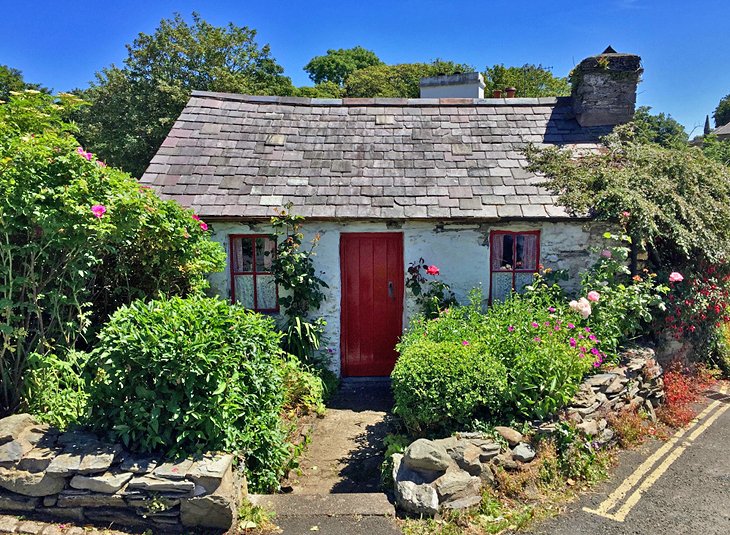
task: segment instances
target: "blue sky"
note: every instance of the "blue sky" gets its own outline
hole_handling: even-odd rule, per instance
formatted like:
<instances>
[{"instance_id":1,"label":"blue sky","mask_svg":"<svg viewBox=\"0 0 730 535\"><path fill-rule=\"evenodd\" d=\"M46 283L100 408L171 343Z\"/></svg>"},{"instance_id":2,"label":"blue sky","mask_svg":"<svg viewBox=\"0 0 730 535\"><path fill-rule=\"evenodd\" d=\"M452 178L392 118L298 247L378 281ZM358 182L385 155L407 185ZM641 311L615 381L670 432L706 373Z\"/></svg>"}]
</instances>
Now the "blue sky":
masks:
<instances>
[{"instance_id":1,"label":"blue sky","mask_svg":"<svg viewBox=\"0 0 730 535\"><path fill-rule=\"evenodd\" d=\"M0 62L22 70L27 80L39 82L58 91L86 86L97 70L114 62L120 63L126 55L125 44L130 43L139 32L153 32L160 19L178 11L188 17L194 9L211 23L223 25L230 21L257 29L259 43L270 43L274 56L298 86L310 83L302 68L310 58L329 49L360 45L373 50L387 63L428 61L438 57L471 64L481 70L485 65L537 63L552 67L556 74L564 75L583 58L600 52L609 44L620 51L641 54L645 69L644 80L639 89L639 103L669 114L699 134L706 114L713 111L719 99L730 92L730 41L727 37L727 23L730 19L730 4L727 0L691 1L610 0L536 1L466 1L432 0L306 1L248 0L170 1L166 0L89 2L34 0L32 12L6 0L0 0Z\"/></svg>"}]
</instances>

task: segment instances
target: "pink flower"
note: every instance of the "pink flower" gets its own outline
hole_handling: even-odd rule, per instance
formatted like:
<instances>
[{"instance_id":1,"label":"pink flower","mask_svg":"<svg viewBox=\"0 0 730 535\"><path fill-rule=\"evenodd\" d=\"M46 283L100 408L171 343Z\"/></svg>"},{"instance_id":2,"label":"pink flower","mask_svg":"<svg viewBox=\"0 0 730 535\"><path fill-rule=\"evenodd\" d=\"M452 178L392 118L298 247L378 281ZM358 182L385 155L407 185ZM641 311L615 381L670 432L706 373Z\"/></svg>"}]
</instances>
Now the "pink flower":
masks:
<instances>
[{"instance_id":1,"label":"pink flower","mask_svg":"<svg viewBox=\"0 0 730 535\"><path fill-rule=\"evenodd\" d=\"M672 272L669 276L669 281L672 282L682 282L684 279L683 275L677 272Z\"/></svg>"},{"instance_id":2,"label":"pink flower","mask_svg":"<svg viewBox=\"0 0 730 535\"><path fill-rule=\"evenodd\" d=\"M595 335L591 334L588 338L592 341L596 341L597 339L597 337Z\"/></svg>"},{"instance_id":3,"label":"pink flower","mask_svg":"<svg viewBox=\"0 0 730 535\"><path fill-rule=\"evenodd\" d=\"M569 342L570 347L571 347L575 348L577 343L575 339L575 338L570 337Z\"/></svg>"},{"instance_id":4,"label":"pink flower","mask_svg":"<svg viewBox=\"0 0 730 535\"><path fill-rule=\"evenodd\" d=\"M596 368L600 367L601 363L601 361L598 361L598 360L593 363L594 368Z\"/></svg>"},{"instance_id":5,"label":"pink flower","mask_svg":"<svg viewBox=\"0 0 730 535\"><path fill-rule=\"evenodd\" d=\"M620 214L625 218L629 218L631 214L630 213L629 211L624 211Z\"/></svg>"},{"instance_id":6,"label":"pink flower","mask_svg":"<svg viewBox=\"0 0 730 535\"><path fill-rule=\"evenodd\" d=\"M469 341L465 340L462 341L462 346L466 346L470 345Z\"/></svg>"},{"instance_id":7,"label":"pink flower","mask_svg":"<svg viewBox=\"0 0 730 535\"><path fill-rule=\"evenodd\" d=\"M435 276L440 274L440 271L438 267L434 265L427 266L426 273L430 275Z\"/></svg>"},{"instance_id":8,"label":"pink flower","mask_svg":"<svg viewBox=\"0 0 730 535\"><path fill-rule=\"evenodd\" d=\"M586 298L582 297L577 301L573 299L569 304L570 308L576 312L580 314L583 319L587 319L590 315L592 311L590 303Z\"/></svg>"},{"instance_id":9,"label":"pink flower","mask_svg":"<svg viewBox=\"0 0 730 535\"><path fill-rule=\"evenodd\" d=\"M85 150L81 147L77 147L76 152L90 162L92 158L92 153L84 151Z\"/></svg>"},{"instance_id":10,"label":"pink flower","mask_svg":"<svg viewBox=\"0 0 730 535\"><path fill-rule=\"evenodd\" d=\"M509 332L513 332L515 330L514 326L510 325L510 327L509 325L507 329L508 331Z\"/></svg>"},{"instance_id":11,"label":"pink flower","mask_svg":"<svg viewBox=\"0 0 730 535\"><path fill-rule=\"evenodd\" d=\"M552 307L552 306L548 308L548 310L550 313L554 313L556 311L555 307Z\"/></svg>"},{"instance_id":12,"label":"pink flower","mask_svg":"<svg viewBox=\"0 0 730 535\"><path fill-rule=\"evenodd\" d=\"M105 214L107 210L105 206L103 205L98 204L93 206L92 205L91 210L94 216L100 219Z\"/></svg>"},{"instance_id":13,"label":"pink flower","mask_svg":"<svg viewBox=\"0 0 730 535\"><path fill-rule=\"evenodd\" d=\"M200 215L199 217L197 214L192 214L191 218L197 221L201 221Z\"/></svg>"},{"instance_id":14,"label":"pink flower","mask_svg":"<svg viewBox=\"0 0 730 535\"><path fill-rule=\"evenodd\" d=\"M595 347L590 350L593 355L599 356L600 354L599 350Z\"/></svg>"},{"instance_id":15,"label":"pink flower","mask_svg":"<svg viewBox=\"0 0 730 535\"><path fill-rule=\"evenodd\" d=\"M539 324L538 323L533 321L531 324L532 327L534 328L538 328L539 326Z\"/></svg>"},{"instance_id":16,"label":"pink flower","mask_svg":"<svg viewBox=\"0 0 730 535\"><path fill-rule=\"evenodd\" d=\"M200 221L199 225L200 227L203 231L207 231L209 227L208 226L205 222L201 221Z\"/></svg>"},{"instance_id":17,"label":"pink flower","mask_svg":"<svg viewBox=\"0 0 730 535\"><path fill-rule=\"evenodd\" d=\"M103 168L108 166L107 165L105 162L104 162L100 160L96 160L98 161L96 162L98 166Z\"/></svg>"},{"instance_id":18,"label":"pink flower","mask_svg":"<svg viewBox=\"0 0 730 535\"><path fill-rule=\"evenodd\" d=\"M534 339L533 340L538 343L541 342L541 338L539 337L534 337Z\"/></svg>"},{"instance_id":19,"label":"pink flower","mask_svg":"<svg viewBox=\"0 0 730 535\"><path fill-rule=\"evenodd\" d=\"M575 329L575 325L571 323L568 323L567 326L568 329Z\"/></svg>"},{"instance_id":20,"label":"pink flower","mask_svg":"<svg viewBox=\"0 0 730 535\"><path fill-rule=\"evenodd\" d=\"M585 332L591 332L591 331L590 327L585 327Z\"/></svg>"},{"instance_id":21,"label":"pink flower","mask_svg":"<svg viewBox=\"0 0 730 535\"><path fill-rule=\"evenodd\" d=\"M596 291L590 291L587 295L587 299L590 301L594 302L598 302L600 298L600 294Z\"/></svg>"},{"instance_id":22,"label":"pink flower","mask_svg":"<svg viewBox=\"0 0 730 535\"><path fill-rule=\"evenodd\" d=\"M610 250L606 249L604 249L601 253L601 257L609 259L612 257L612 254Z\"/></svg>"},{"instance_id":23,"label":"pink flower","mask_svg":"<svg viewBox=\"0 0 730 535\"><path fill-rule=\"evenodd\" d=\"M547 320L544 324L544 326L548 327L550 326L550 322L548 321Z\"/></svg>"}]
</instances>

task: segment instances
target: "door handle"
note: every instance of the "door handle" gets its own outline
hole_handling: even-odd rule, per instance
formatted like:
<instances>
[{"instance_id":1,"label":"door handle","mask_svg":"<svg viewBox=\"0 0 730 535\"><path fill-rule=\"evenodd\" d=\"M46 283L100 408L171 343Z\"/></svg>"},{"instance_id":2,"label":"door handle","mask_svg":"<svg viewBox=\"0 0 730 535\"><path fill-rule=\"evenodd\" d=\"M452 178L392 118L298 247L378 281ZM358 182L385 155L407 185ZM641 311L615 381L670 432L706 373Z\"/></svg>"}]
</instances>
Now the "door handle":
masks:
<instances>
[{"instance_id":1,"label":"door handle","mask_svg":"<svg viewBox=\"0 0 730 535\"><path fill-rule=\"evenodd\" d=\"M391 300L395 300L393 283L392 281L388 281L388 295Z\"/></svg>"}]
</instances>

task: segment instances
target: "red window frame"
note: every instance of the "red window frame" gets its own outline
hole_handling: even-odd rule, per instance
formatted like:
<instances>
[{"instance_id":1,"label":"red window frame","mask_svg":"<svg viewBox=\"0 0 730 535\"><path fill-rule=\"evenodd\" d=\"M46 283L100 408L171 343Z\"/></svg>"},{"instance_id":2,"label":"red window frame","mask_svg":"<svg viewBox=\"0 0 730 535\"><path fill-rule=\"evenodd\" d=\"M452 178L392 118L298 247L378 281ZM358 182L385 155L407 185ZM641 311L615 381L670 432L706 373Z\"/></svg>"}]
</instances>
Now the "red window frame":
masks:
<instances>
[{"instance_id":1,"label":"red window frame","mask_svg":"<svg viewBox=\"0 0 730 535\"><path fill-rule=\"evenodd\" d=\"M493 279L494 273L512 273L512 290L515 291L516 273L538 273L540 265L540 230L528 231L515 231L495 230L490 232L490 247L489 270L489 302L491 303L493 299L492 291ZM513 236L512 247L513 247L512 258L516 260L517 254L517 241L516 237L519 235L532 235L536 236L536 256L534 269L517 269L513 267L511 270L501 269L494 269L493 265L492 252L494 249L494 242L496 237L503 237L509 235Z\"/></svg>"},{"instance_id":2,"label":"red window frame","mask_svg":"<svg viewBox=\"0 0 730 535\"><path fill-rule=\"evenodd\" d=\"M254 306L249 309L256 312L273 313L279 312L279 302L278 283L276 286L276 308L258 308L257 276L262 275L273 275L272 271L256 271L256 252L255 239L265 238L272 241L276 246L276 241L271 235L263 234L231 234L229 237L229 259L230 279L231 303L237 303L235 289L235 277L243 275L252 276L253 280ZM234 261L234 242L237 240L243 240L248 239L252 241L252 256L251 263L252 271L239 271L235 270Z\"/></svg>"}]
</instances>

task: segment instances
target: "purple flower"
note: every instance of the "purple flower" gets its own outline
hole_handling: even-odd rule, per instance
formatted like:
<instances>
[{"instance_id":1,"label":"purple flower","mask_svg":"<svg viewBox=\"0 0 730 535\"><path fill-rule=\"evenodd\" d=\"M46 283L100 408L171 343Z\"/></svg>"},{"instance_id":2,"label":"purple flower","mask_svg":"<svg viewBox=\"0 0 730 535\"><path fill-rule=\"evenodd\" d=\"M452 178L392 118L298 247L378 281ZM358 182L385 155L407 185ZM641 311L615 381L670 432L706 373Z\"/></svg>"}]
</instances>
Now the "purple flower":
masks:
<instances>
[{"instance_id":1,"label":"purple flower","mask_svg":"<svg viewBox=\"0 0 730 535\"><path fill-rule=\"evenodd\" d=\"M514 326L510 325L510 327L509 325L507 329L508 331L509 332L513 332L515 330Z\"/></svg>"},{"instance_id":2,"label":"purple flower","mask_svg":"<svg viewBox=\"0 0 730 535\"><path fill-rule=\"evenodd\" d=\"M550 326L550 322L548 321L547 320L544 324L544 326L548 327Z\"/></svg>"},{"instance_id":3,"label":"purple flower","mask_svg":"<svg viewBox=\"0 0 730 535\"><path fill-rule=\"evenodd\" d=\"M591 349L591 352L593 355L600 356L600 351L596 348L595 347Z\"/></svg>"},{"instance_id":4,"label":"purple flower","mask_svg":"<svg viewBox=\"0 0 730 535\"><path fill-rule=\"evenodd\" d=\"M575 327L575 325L571 323L568 323L567 326L568 329L574 329Z\"/></svg>"},{"instance_id":5,"label":"purple flower","mask_svg":"<svg viewBox=\"0 0 730 535\"><path fill-rule=\"evenodd\" d=\"M569 340L570 347L571 347L575 348L577 343L575 339L571 337Z\"/></svg>"},{"instance_id":6,"label":"purple flower","mask_svg":"<svg viewBox=\"0 0 730 535\"><path fill-rule=\"evenodd\" d=\"M557 310L552 306L548 308L548 311L552 313L553 313Z\"/></svg>"},{"instance_id":7,"label":"purple flower","mask_svg":"<svg viewBox=\"0 0 730 535\"><path fill-rule=\"evenodd\" d=\"M464 340L460 343L462 343L462 346L466 346L470 345L469 341L465 340Z\"/></svg>"},{"instance_id":8,"label":"purple flower","mask_svg":"<svg viewBox=\"0 0 730 535\"><path fill-rule=\"evenodd\" d=\"M536 322L534 320L531 324L532 327L534 328L538 328L539 326L540 325Z\"/></svg>"},{"instance_id":9,"label":"purple flower","mask_svg":"<svg viewBox=\"0 0 730 535\"><path fill-rule=\"evenodd\" d=\"M100 204L99 204L91 206L91 210L94 216L99 219L103 217L107 210L105 206Z\"/></svg>"},{"instance_id":10,"label":"purple flower","mask_svg":"<svg viewBox=\"0 0 730 535\"><path fill-rule=\"evenodd\" d=\"M592 341L596 341L597 339L597 337L595 335L591 334L588 338Z\"/></svg>"},{"instance_id":11,"label":"purple flower","mask_svg":"<svg viewBox=\"0 0 730 535\"><path fill-rule=\"evenodd\" d=\"M591 329L589 327L585 327L585 331L587 332L591 332Z\"/></svg>"}]
</instances>

